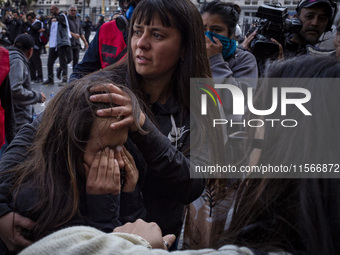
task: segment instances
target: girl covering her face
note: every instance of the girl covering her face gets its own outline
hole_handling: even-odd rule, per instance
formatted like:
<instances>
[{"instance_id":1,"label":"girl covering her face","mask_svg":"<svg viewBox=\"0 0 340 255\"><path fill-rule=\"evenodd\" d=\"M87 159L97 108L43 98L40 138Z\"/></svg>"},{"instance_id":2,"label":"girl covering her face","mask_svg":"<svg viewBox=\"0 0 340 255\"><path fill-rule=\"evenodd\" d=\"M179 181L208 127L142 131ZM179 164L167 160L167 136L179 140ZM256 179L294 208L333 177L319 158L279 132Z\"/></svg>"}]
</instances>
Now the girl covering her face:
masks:
<instances>
[{"instance_id":1,"label":"girl covering her face","mask_svg":"<svg viewBox=\"0 0 340 255\"><path fill-rule=\"evenodd\" d=\"M190 103L190 78L207 78L211 76L204 40L204 31L201 16L195 5L190 0L143 0L136 7L130 21L128 55L125 61L109 67L89 76L94 79L105 78L119 84L127 84L131 89L143 102L143 111L138 110L139 114L135 114L134 98L123 89L114 85L106 86L109 94L103 93L103 86L95 86L90 97L91 102L113 103L117 106L102 105L96 113L99 117L112 119L110 127L114 132L128 127L129 135L126 147L133 157L139 172L138 186L143 194L143 201L137 194L132 194L135 207L140 210L144 205L147 211L146 216L134 208L124 205L125 214L130 222L140 218L158 223L164 234L171 233L179 235L182 224L182 217L184 206L197 198L203 191L205 180L190 178L190 149L200 146L190 145L198 138L208 136L203 133L205 120L200 121L197 114L193 114L189 107ZM38 118L33 124L22 131L31 136L35 134L35 127L40 123ZM207 164L207 151L213 152L203 147L199 164ZM14 144L11 149L7 151L7 155L14 155L17 148ZM22 144L30 144L30 137L25 140L21 137L17 139ZM5 161L1 161L4 169L9 169L12 165ZM190 116L193 120L195 130L190 127ZM146 136L140 133L140 127L147 132ZM167 48L171 49L171 55L166 55ZM219 113L212 107L212 114ZM197 107L199 98L194 98ZM160 56L169 58L161 61ZM84 155L78 160L82 163ZM209 136L216 136L217 131ZM11 228L9 223L6 230ZM192 132L193 138L189 139Z\"/></svg>"},{"instance_id":2,"label":"girl covering her face","mask_svg":"<svg viewBox=\"0 0 340 255\"><path fill-rule=\"evenodd\" d=\"M23 162L11 170L14 184L12 188L14 195L11 205L18 213L35 221L32 229L25 232L24 236L32 241L40 238L51 232L63 227L73 225L91 225L106 232L121 224L119 220L120 192L131 192L135 191L138 175L133 159L126 149L122 147L127 138L128 128L113 130L109 128L110 123L117 121L117 117L104 118L96 116L96 112L99 108L114 106L113 100L109 103L94 103L89 100L93 87L99 84L104 93L108 91L108 87L112 86L107 80L94 76L75 81L61 90L51 101L44 112L32 145ZM132 115L137 120L139 113L139 106L135 97L126 87L120 87L124 92L130 95L133 111ZM120 171L121 167L125 169L125 181L122 186ZM141 133L145 132L136 124Z\"/></svg>"}]
</instances>

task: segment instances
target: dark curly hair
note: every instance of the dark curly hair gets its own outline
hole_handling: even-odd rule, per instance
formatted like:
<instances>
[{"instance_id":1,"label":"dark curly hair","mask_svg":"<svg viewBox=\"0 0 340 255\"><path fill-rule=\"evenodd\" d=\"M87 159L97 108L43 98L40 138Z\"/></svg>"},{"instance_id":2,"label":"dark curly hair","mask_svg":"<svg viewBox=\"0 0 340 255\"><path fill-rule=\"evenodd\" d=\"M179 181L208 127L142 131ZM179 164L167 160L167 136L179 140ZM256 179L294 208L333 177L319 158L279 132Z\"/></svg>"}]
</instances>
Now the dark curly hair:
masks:
<instances>
[{"instance_id":1,"label":"dark curly hair","mask_svg":"<svg viewBox=\"0 0 340 255\"><path fill-rule=\"evenodd\" d=\"M222 2L219 0L214 0L214 1L203 4L200 9L200 13L202 14L206 13L219 15L222 20L228 27L229 35L228 34L229 37L235 33L236 27L237 24L239 20L239 16L240 8L238 5L229 3Z\"/></svg>"}]
</instances>

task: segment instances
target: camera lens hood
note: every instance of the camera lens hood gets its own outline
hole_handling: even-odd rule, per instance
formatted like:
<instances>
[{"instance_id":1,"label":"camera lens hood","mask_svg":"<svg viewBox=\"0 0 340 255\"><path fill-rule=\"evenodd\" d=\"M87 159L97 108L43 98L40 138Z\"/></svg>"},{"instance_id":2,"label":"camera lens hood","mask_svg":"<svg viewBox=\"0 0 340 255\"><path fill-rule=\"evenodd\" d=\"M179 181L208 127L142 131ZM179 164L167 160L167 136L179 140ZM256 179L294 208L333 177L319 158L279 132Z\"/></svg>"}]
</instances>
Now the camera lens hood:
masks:
<instances>
[{"instance_id":1,"label":"camera lens hood","mask_svg":"<svg viewBox=\"0 0 340 255\"><path fill-rule=\"evenodd\" d=\"M120 31L124 31L129 26L129 22L127 18L123 15L121 15L117 17L116 20L116 24L118 28Z\"/></svg>"}]
</instances>

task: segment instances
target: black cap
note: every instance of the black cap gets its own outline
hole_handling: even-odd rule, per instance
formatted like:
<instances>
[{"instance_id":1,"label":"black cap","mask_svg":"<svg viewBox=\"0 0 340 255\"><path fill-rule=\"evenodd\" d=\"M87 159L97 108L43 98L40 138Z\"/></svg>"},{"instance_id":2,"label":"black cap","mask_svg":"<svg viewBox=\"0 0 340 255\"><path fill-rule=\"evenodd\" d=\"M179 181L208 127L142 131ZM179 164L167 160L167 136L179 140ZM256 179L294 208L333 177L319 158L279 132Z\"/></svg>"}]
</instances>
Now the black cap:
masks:
<instances>
[{"instance_id":1,"label":"black cap","mask_svg":"<svg viewBox=\"0 0 340 255\"><path fill-rule=\"evenodd\" d=\"M21 34L15 38L14 45L18 48L23 50L27 50L33 48L34 46L34 39L31 35L27 34Z\"/></svg>"},{"instance_id":2,"label":"black cap","mask_svg":"<svg viewBox=\"0 0 340 255\"><path fill-rule=\"evenodd\" d=\"M301 0L298 4L297 9L298 11L302 9L300 8L306 8L314 6L312 5L320 4L322 3L327 5L328 8L329 6L329 10L331 14L332 12L332 5L331 0Z\"/></svg>"},{"instance_id":3,"label":"black cap","mask_svg":"<svg viewBox=\"0 0 340 255\"><path fill-rule=\"evenodd\" d=\"M325 32L330 31L333 29L331 28L335 17L335 15L337 12L337 7L336 3L332 0L300 0L300 1L298 4L296 9L298 13L300 12L302 8L308 8L313 6L317 4L322 4L326 7L328 8L329 19L326 27Z\"/></svg>"}]
</instances>

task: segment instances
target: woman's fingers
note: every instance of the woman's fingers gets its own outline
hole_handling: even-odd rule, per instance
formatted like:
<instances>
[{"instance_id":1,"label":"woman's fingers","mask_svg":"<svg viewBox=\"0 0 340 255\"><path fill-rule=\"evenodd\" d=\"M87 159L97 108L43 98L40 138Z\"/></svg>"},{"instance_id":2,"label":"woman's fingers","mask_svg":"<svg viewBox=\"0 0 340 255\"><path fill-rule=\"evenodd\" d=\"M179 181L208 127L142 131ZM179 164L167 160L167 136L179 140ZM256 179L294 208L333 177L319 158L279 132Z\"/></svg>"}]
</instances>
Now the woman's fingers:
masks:
<instances>
[{"instance_id":1,"label":"woman's fingers","mask_svg":"<svg viewBox=\"0 0 340 255\"><path fill-rule=\"evenodd\" d=\"M114 163L114 168L113 183L113 187L115 188L113 192L110 192L114 195L116 195L120 193L121 189L120 173L120 169L117 161L115 158Z\"/></svg>"},{"instance_id":2,"label":"woman's fingers","mask_svg":"<svg viewBox=\"0 0 340 255\"><path fill-rule=\"evenodd\" d=\"M209 37L206 36L206 45L207 53L208 57L210 57L214 55L222 52L222 45L220 41L215 37L213 37L215 43L211 41Z\"/></svg>"},{"instance_id":3,"label":"woman's fingers","mask_svg":"<svg viewBox=\"0 0 340 255\"><path fill-rule=\"evenodd\" d=\"M132 111L132 105L131 98L125 93L118 88L112 84L113 88L109 91L114 91L117 93L107 93L92 95L90 98L91 101L96 102L102 102L113 103L117 105L116 107L107 108L98 110L97 113L98 116L109 117L117 117L117 121L111 124L111 129L118 129L126 127L129 127L135 123ZM97 86L91 89L98 91L102 91L103 86ZM134 127L131 128L134 129Z\"/></svg>"},{"instance_id":4,"label":"woman's fingers","mask_svg":"<svg viewBox=\"0 0 340 255\"><path fill-rule=\"evenodd\" d=\"M120 178L120 169L117 161L115 158L115 154L113 149L107 147L102 151L97 153L92 163L87 175L87 180L86 185L87 193L92 194L107 194L111 193L111 194L115 195L119 194L121 189ZM85 171L89 168L84 163Z\"/></svg>"},{"instance_id":5,"label":"woman's fingers","mask_svg":"<svg viewBox=\"0 0 340 255\"><path fill-rule=\"evenodd\" d=\"M88 179L88 174L89 176L90 169L87 164L83 163L83 167L84 165L86 179Z\"/></svg>"},{"instance_id":6,"label":"woman's fingers","mask_svg":"<svg viewBox=\"0 0 340 255\"><path fill-rule=\"evenodd\" d=\"M108 163L109 153L109 149L107 146L102 153L99 164L98 170L97 181L99 181L99 182L106 179L107 177Z\"/></svg>"},{"instance_id":7,"label":"woman's fingers","mask_svg":"<svg viewBox=\"0 0 340 255\"><path fill-rule=\"evenodd\" d=\"M129 151L123 146L123 155L127 156L126 157L126 161L127 159L131 165L131 167L133 167L137 170L136 164L135 161Z\"/></svg>"},{"instance_id":8,"label":"woman's fingers","mask_svg":"<svg viewBox=\"0 0 340 255\"><path fill-rule=\"evenodd\" d=\"M121 158L123 158L125 168L127 176L127 178L130 177L131 177L131 176L135 171L134 167L125 155Z\"/></svg>"},{"instance_id":9,"label":"woman's fingers","mask_svg":"<svg viewBox=\"0 0 340 255\"><path fill-rule=\"evenodd\" d=\"M117 117L121 117L125 116L130 115L132 111L132 107L128 106L116 106L116 107L101 109L97 110L97 115L99 116L103 116L112 117L110 116Z\"/></svg>"},{"instance_id":10,"label":"woman's fingers","mask_svg":"<svg viewBox=\"0 0 340 255\"><path fill-rule=\"evenodd\" d=\"M213 38L215 42L215 44L221 47L222 47L222 43L221 42L217 37L213 36Z\"/></svg>"},{"instance_id":11,"label":"woman's fingers","mask_svg":"<svg viewBox=\"0 0 340 255\"><path fill-rule=\"evenodd\" d=\"M254 31L247 37L246 35L245 39L241 45L244 48L250 50L250 44L254 38L257 33L256 29L255 31Z\"/></svg>"},{"instance_id":12,"label":"woman's fingers","mask_svg":"<svg viewBox=\"0 0 340 255\"><path fill-rule=\"evenodd\" d=\"M118 162L119 167L122 168L124 167L124 163L122 157L122 151L124 146L120 146L120 145L116 147L115 150L115 158Z\"/></svg>"},{"instance_id":13,"label":"woman's fingers","mask_svg":"<svg viewBox=\"0 0 340 255\"><path fill-rule=\"evenodd\" d=\"M115 164L114 159L115 161L114 156L114 151L111 149L109 149L108 160L108 164L107 166L106 177L104 178L108 179L108 180L113 178L114 174L114 162Z\"/></svg>"},{"instance_id":14,"label":"woman's fingers","mask_svg":"<svg viewBox=\"0 0 340 255\"><path fill-rule=\"evenodd\" d=\"M90 97L90 101L95 102L113 103L117 105L126 105L130 100L131 102L130 98L124 95L122 95L114 93L104 93L100 94L92 95Z\"/></svg>"},{"instance_id":15,"label":"woman's fingers","mask_svg":"<svg viewBox=\"0 0 340 255\"><path fill-rule=\"evenodd\" d=\"M123 160L126 173L126 182L122 190L125 192L133 192L135 189L136 185L138 181L139 175L138 169L137 169L134 161L130 153L124 148L122 152L121 151L121 156ZM129 158L128 156L129 154Z\"/></svg>"},{"instance_id":16,"label":"woman's fingers","mask_svg":"<svg viewBox=\"0 0 340 255\"><path fill-rule=\"evenodd\" d=\"M90 87L90 92L94 93L95 92L101 92L106 93L108 92L121 94L123 93L121 89L115 85L111 83L107 83L107 84L98 85L91 88Z\"/></svg>"},{"instance_id":17,"label":"woman's fingers","mask_svg":"<svg viewBox=\"0 0 340 255\"><path fill-rule=\"evenodd\" d=\"M95 181L96 181L98 173L98 168L101 157L102 152L100 151L98 152L97 152L91 165L89 170L88 177L88 181L94 182Z\"/></svg>"},{"instance_id":18,"label":"woman's fingers","mask_svg":"<svg viewBox=\"0 0 340 255\"><path fill-rule=\"evenodd\" d=\"M131 103L131 100L127 93L126 93L116 86L112 84L105 84L103 85L99 85L94 87L89 90L92 92L101 93L101 94L90 95L90 100L94 102L101 102L112 103L123 106Z\"/></svg>"},{"instance_id":19,"label":"woman's fingers","mask_svg":"<svg viewBox=\"0 0 340 255\"><path fill-rule=\"evenodd\" d=\"M172 234L168 234L170 235L163 236L164 249L168 250L173 244L175 242L176 238L176 236Z\"/></svg>"},{"instance_id":20,"label":"woman's fingers","mask_svg":"<svg viewBox=\"0 0 340 255\"><path fill-rule=\"evenodd\" d=\"M127 127L129 127L134 124L134 120L133 116L128 116L123 119L116 122L110 124L110 128L116 130L121 129ZM136 131L134 130L133 130L131 131Z\"/></svg>"},{"instance_id":21,"label":"woman's fingers","mask_svg":"<svg viewBox=\"0 0 340 255\"><path fill-rule=\"evenodd\" d=\"M131 99L129 95L116 86L112 84L107 84L103 85L99 85L94 87L89 90L92 92L102 92L102 94L97 94L89 96L92 102L100 102L113 103L118 106L104 109L100 109L96 112L98 116L109 117L118 117L116 121L110 125L111 129L118 129L126 127L129 127L132 132L139 130L135 124L135 120L133 114L133 108ZM145 116L142 111L140 111L139 124L141 126L143 126L145 120Z\"/></svg>"}]
</instances>

